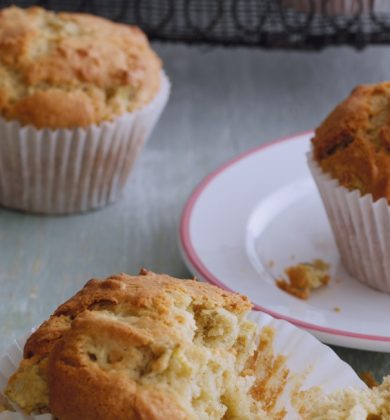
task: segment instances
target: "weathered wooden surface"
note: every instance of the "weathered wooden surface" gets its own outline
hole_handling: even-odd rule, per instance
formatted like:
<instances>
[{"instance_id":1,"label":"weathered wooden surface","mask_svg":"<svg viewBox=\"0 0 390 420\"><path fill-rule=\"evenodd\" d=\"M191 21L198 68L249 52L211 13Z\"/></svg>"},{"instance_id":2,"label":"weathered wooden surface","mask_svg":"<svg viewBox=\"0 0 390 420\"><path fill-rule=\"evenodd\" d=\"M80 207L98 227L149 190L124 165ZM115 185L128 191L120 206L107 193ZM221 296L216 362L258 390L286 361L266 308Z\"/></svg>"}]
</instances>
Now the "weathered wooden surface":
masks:
<instances>
[{"instance_id":1,"label":"weathered wooden surface","mask_svg":"<svg viewBox=\"0 0 390 420\"><path fill-rule=\"evenodd\" d=\"M372 48L359 53L345 48L327 50L321 53L271 52L252 50L199 49L177 46L157 45L173 84L171 100L154 134L138 161L125 195L120 202L104 210L84 215L51 218L26 215L0 209L0 352L15 338L46 318L56 306L70 296L93 276L102 277L117 272L136 273L141 266L183 277L190 275L181 259L177 244L177 227L182 206L193 188L208 173L238 153L272 139L312 128L319 123L329 110L357 84L372 82L389 78L390 52L389 48ZM357 370L372 370L379 376L390 373L390 355L343 349L335 350Z\"/></svg>"}]
</instances>

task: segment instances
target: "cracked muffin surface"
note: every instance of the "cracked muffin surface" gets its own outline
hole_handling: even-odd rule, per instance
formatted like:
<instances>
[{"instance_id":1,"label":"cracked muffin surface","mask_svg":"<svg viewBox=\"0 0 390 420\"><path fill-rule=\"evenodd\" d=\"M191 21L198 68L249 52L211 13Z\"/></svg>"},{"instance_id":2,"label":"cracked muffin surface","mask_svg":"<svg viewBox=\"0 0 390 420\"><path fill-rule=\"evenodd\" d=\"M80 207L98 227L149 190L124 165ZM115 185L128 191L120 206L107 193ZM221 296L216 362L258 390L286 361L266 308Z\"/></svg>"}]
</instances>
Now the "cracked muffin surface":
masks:
<instances>
[{"instance_id":1,"label":"cracked muffin surface","mask_svg":"<svg viewBox=\"0 0 390 420\"><path fill-rule=\"evenodd\" d=\"M160 88L161 70L161 61L150 47L147 39L140 29L87 14L67 13L55 13L36 7L25 9L10 7L0 10L0 115L7 120L17 120L23 125L31 124L38 128L70 128L87 126L109 120L142 107L153 99Z\"/></svg>"},{"instance_id":2,"label":"cracked muffin surface","mask_svg":"<svg viewBox=\"0 0 390 420\"><path fill-rule=\"evenodd\" d=\"M283 412L272 414L278 393L282 391L288 372L282 368L282 358L276 364L279 373L272 372L271 358L265 349L272 340L272 332L264 331L260 341L256 325L245 318L252 305L246 298L204 283L189 280L185 281L143 270L139 276L117 275L104 280L92 280L72 298L58 308L55 312L28 340L24 349L24 358L15 374L10 379L5 394L27 412L49 412L59 419L182 419L254 419L283 418ZM267 375L258 373L266 365ZM266 386L268 382L273 384L267 392Z\"/></svg>"},{"instance_id":3,"label":"cracked muffin surface","mask_svg":"<svg viewBox=\"0 0 390 420\"><path fill-rule=\"evenodd\" d=\"M340 184L350 190L359 190L362 195L372 194L374 201L384 197L390 204L390 82L379 83L379 84L359 86L353 90L350 96L335 108L315 132L315 136L312 140L314 159L318 162L322 169L332 177L338 180Z\"/></svg>"},{"instance_id":4,"label":"cracked muffin surface","mask_svg":"<svg viewBox=\"0 0 390 420\"><path fill-rule=\"evenodd\" d=\"M340 390L329 395L318 395L312 400L307 413L303 416L303 420L326 420L330 419L339 420L388 420L390 417L390 375L384 378L383 383L371 389L366 389L360 390L349 387Z\"/></svg>"}]
</instances>

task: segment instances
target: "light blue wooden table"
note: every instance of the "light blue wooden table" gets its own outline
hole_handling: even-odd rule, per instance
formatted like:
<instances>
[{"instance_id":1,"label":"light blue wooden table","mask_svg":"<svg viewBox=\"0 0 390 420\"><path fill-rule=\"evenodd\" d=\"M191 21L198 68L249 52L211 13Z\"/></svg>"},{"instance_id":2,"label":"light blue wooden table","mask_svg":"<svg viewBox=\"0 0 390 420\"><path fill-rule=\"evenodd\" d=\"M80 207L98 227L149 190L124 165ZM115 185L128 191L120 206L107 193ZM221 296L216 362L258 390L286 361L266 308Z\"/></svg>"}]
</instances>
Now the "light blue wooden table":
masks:
<instances>
[{"instance_id":1,"label":"light blue wooden table","mask_svg":"<svg viewBox=\"0 0 390 420\"><path fill-rule=\"evenodd\" d=\"M156 44L173 84L171 100L157 128L138 161L125 195L120 202L101 211L83 215L50 218L27 215L0 209L0 351L4 350L11 341L48 317L55 307L73 294L91 277L103 277L118 272L136 273L143 266L158 272L164 272L181 277L190 276L180 256L176 239L180 212L191 191L202 178L228 159L245 150L278 137L306 130L315 127L333 106L357 84L390 79L390 48L371 48L359 53L348 48L330 49L320 53L286 52L267 52L256 50L210 49ZM337 352L358 371L370 369L379 377L390 373L390 355L337 348Z\"/></svg>"}]
</instances>

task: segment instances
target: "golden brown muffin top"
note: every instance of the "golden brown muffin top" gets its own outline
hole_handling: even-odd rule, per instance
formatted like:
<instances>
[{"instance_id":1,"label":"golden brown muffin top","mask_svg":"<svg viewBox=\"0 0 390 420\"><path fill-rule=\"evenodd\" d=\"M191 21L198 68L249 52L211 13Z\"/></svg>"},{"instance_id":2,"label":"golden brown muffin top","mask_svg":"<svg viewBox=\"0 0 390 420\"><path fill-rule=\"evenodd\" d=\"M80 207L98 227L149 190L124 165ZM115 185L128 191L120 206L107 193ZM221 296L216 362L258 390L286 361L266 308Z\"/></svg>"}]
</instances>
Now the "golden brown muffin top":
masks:
<instances>
[{"instance_id":1,"label":"golden brown muffin top","mask_svg":"<svg viewBox=\"0 0 390 420\"><path fill-rule=\"evenodd\" d=\"M55 13L36 7L25 9L10 7L0 11L0 115L9 120L18 120L23 125L31 124L38 128L64 128L81 127L100 123L141 107L151 101L159 89L160 81L161 61L151 49L145 36L139 28L114 23L102 18L85 14Z\"/></svg>"},{"instance_id":2,"label":"golden brown muffin top","mask_svg":"<svg viewBox=\"0 0 390 420\"><path fill-rule=\"evenodd\" d=\"M62 334L64 328L69 329L69 323L75 320L86 311L91 312L109 310L120 315L129 316L151 311L157 320L164 320L164 316L168 316L172 306L182 308L211 308L220 307L237 314L250 310L253 304L244 296L229 292L211 285L193 280L183 281L164 274L157 274L143 269L138 277L125 274L116 275L104 280L92 279L74 296L59 307L49 319L28 340L24 349L24 357L29 358L33 356L45 357L51 350L56 341ZM159 323L151 325L151 334L155 338L168 339L166 332L161 330ZM173 335L180 335L180 330L175 330Z\"/></svg>"},{"instance_id":3,"label":"golden brown muffin top","mask_svg":"<svg viewBox=\"0 0 390 420\"><path fill-rule=\"evenodd\" d=\"M370 193L375 200L385 197L390 204L390 82L379 83L379 84L359 86L353 90L349 97L336 107L315 132L312 142L314 150L314 157L323 170L339 181L340 184L350 190L359 190L362 195Z\"/></svg>"},{"instance_id":4,"label":"golden brown muffin top","mask_svg":"<svg viewBox=\"0 0 390 420\"><path fill-rule=\"evenodd\" d=\"M54 313L28 340L24 349L24 359L16 373L10 378L6 394L27 412L48 411L61 420L88 419L143 419L154 420L173 419L220 418L233 419L242 413L243 418L263 419L267 418L258 399L264 396L256 394L256 380L247 375L253 375L255 359L252 355L255 348L256 326L244 317L252 306L247 298L204 283L188 280L184 281L142 270L139 276L117 275L101 281L92 280L77 294L57 309Z\"/></svg>"}]
</instances>

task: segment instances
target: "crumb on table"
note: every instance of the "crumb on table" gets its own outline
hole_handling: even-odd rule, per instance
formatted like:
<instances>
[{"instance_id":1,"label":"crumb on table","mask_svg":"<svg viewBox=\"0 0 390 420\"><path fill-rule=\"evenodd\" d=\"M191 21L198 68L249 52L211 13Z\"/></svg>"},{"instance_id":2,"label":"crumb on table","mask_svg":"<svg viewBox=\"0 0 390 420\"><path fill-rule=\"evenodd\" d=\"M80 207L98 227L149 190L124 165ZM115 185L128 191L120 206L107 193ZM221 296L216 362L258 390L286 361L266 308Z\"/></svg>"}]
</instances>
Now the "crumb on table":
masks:
<instances>
[{"instance_id":1,"label":"crumb on table","mask_svg":"<svg viewBox=\"0 0 390 420\"><path fill-rule=\"evenodd\" d=\"M333 308L334 311L338 313L341 312L341 308L337 306Z\"/></svg>"},{"instance_id":2,"label":"crumb on table","mask_svg":"<svg viewBox=\"0 0 390 420\"><path fill-rule=\"evenodd\" d=\"M329 268L329 264L319 259L317 259L310 263L303 263L292 266L285 269L285 272L288 278L287 280L280 278L276 280L277 286L282 290L298 298L305 300L309 298L312 290L326 285L330 282L330 277L328 272Z\"/></svg>"}]
</instances>

